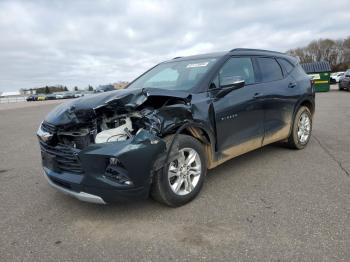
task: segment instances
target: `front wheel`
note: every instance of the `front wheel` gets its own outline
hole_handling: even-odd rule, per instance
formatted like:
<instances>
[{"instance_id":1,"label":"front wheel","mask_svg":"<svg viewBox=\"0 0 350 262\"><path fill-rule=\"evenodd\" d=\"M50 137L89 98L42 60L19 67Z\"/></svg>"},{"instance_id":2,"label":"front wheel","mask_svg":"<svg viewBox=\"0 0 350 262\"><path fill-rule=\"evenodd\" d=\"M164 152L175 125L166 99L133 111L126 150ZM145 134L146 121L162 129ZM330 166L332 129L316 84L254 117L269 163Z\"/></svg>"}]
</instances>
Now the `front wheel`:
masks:
<instances>
[{"instance_id":1,"label":"front wheel","mask_svg":"<svg viewBox=\"0 0 350 262\"><path fill-rule=\"evenodd\" d=\"M309 141L311 136L312 128L312 116L310 111L307 107L303 106L298 109L298 110L295 116L293 123L292 131L288 139L288 144L290 148L297 149L301 149L305 148Z\"/></svg>"},{"instance_id":2,"label":"front wheel","mask_svg":"<svg viewBox=\"0 0 350 262\"><path fill-rule=\"evenodd\" d=\"M169 164L158 170L154 176L151 192L151 196L156 200L170 206L180 206L186 204L197 196L201 189L205 178L207 169L206 160L202 144L199 141L192 137L187 135L178 135L177 139L179 146L177 155Z\"/></svg>"}]
</instances>

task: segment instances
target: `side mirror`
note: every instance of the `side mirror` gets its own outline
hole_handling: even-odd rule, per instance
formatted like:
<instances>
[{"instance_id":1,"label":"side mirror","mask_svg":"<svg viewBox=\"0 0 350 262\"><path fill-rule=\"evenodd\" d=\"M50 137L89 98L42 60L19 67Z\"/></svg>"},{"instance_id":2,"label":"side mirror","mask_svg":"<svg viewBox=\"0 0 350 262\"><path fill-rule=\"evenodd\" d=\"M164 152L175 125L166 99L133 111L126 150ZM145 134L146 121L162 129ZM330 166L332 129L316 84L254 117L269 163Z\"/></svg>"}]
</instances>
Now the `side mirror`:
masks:
<instances>
[{"instance_id":1,"label":"side mirror","mask_svg":"<svg viewBox=\"0 0 350 262\"><path fill-rule=\"evenodd\" d=\"M223 88L235 86L238 86L243 87L245 81L240 77L235 76L231 77L232 76L228 77L222 77L220 80L220 87ZM241 85L243 86L240 86Z\"/></svg>"},{"instance_id":2,"label":"side mirror","mask_svg":"<svg viewBox=\"0 0 350 262\"><path fill-rule=\"evenodd\" d=\"M218 98L220 98L226 96L226 95L234 90L239 89L244 87L245 83L245 81L239 78L235 77L223 77L221 80L220 87L216 94L214 95Z\"/></svg>"}]
</instances>

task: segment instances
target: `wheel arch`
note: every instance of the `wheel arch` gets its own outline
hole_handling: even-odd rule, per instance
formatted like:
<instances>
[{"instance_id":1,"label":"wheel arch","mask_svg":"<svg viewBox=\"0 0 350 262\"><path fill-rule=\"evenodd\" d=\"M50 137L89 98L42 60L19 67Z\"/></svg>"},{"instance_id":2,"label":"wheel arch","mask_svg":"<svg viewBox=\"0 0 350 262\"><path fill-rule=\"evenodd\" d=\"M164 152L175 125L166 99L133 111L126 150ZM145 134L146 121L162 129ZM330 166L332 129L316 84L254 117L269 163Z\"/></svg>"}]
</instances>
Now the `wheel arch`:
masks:
<instances>
[{"instance_id":1,"label":"wheel arch","mask_svg":"<svg viewBox=\"0 0 350 262\"><path fill-rule=\"evenodd\" d=\"M311 95L304 95L300 97L295 105L293 115L293 120L295 116L295 115L301 106L306 106L310 111L312 115L313 116L315 112L315 97Z\"/></svg>"},{"instance_id":2,"label":"wheel arch","mask_svg":"<svg viewBox=\"0 0 350 262\"><path fill-rule=\"evenodd\" d=\"M185 134L193 137L199 141L200 141L204 148L204 150L207 160L207 167L209 168L211 167L214 160L215 152L214 153L215 138L213 134L203 126L199 124L193 123L191 124L190 124L179 133L181 134Z\"/></svg>"},{"instance_id":3,"label":"wheel arch","mask_svg":"<svg viewBox=\"0 0 350 262\"><path fill-rule=\"evenodd\" d=\"M310 99L305 99L303 100L302 100L297 108L296 107L295 113L296 113L298 109L302 106L303 106L307 107L310 111L313 117L315 110L315 104L313 102L312 103Z\"/></svg>"},{"instance_id":4,"label":"wheel arch","mask_svg":"<svg viewBox=\"0 0 350 262\"><path fill-rule=\"evenodd\" d=\"M288 135L289 137L293 129L293 125L294 123L295 117L300 107L305 106L310 110L312 117L314 114L315 110L315 106L314 99L312 99L308 97L303 97L305 98L300 99L294 108L293 116L291 122L290 126L290 130Z\"/></svg>"}]
</instances>

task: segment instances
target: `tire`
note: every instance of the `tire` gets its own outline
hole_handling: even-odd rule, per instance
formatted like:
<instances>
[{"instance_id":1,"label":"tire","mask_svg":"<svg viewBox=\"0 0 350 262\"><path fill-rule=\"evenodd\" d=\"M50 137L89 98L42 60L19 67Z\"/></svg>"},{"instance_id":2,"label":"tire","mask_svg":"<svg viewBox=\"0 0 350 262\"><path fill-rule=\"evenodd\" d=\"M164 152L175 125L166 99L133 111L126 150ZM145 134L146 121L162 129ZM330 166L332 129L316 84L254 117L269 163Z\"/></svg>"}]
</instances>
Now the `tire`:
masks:
<instances>
[{"instance_id":1,"label":"tire","mask_svg":"<svg viewBox=\"0 0 350 262\"><path fill-rule=\"evenodd\" d=\"M301 106L295 115L292 128L292 131L288 139L288 146L293 149L300 149L298 150L305 148L309 141L311 136L312 128L312 115L310 111L307 107L303 106ZM306 117L309 121L309 125L307 125L307 122L303 122L302 117ZM300 124L302 126L300 130L299 128ZM304 126L302 122L306 124ZM303 135L300 136L300 134L305 134ZM298 134L299 130L300 131L299 135ZM306 136L307 132L308 134L306 138ZM309 126L308 128L306 127Z\"/></svg>"},{"instance_id":2,"label":"tire","mask_svg":"<svg viewBox=\"0 0 350 262\"><path fill-rule=\"evenodd\" d=\"M153 199L157 201L172 207L177 207L186 204L195 198L200 191L203 185L207 171L207 163L202 144L196 139L190 136L179 134L176 139L179 146L178 150L179 152L175 160L170 163L159 170L154 175L151 190L151 195ZM186 165L185 163L191 160L193 160L190 165ZM188 184L190 180L192 184ZM190 160L190 155L193 156Z\"/></svg>"}]
</instances>

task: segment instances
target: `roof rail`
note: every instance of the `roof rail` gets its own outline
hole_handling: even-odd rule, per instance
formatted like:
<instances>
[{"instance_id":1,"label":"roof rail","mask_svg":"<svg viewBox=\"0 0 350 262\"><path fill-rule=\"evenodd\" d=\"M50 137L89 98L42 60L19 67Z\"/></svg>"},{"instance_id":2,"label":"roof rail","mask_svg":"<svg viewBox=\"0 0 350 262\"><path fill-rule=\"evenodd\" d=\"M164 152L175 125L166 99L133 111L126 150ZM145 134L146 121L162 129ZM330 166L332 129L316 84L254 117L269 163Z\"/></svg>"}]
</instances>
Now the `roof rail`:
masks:
<instances>
[{"instance_id":1,"label":"roof rail","mask_svg":"<svg viewBox=\"0 0 350 262\"><path fill-rule=\"evenodd\" d=\"M241 51L256 51L267 52L272 53L283 54L283 53L275 51L266 50L262 49L258 49L244 48L236 48L232 49L228 52Z\"/></svg>"},{"instance_id":2,"label":"roof rail","mask_svg":"<svg viewBox=\"0 0 350 262\"><path fill-rule=\"evenodd\" d=\"M178 59L183 57L179 56L178 57L174 57L172 60Z\"/></svg>"}]
</instances>

